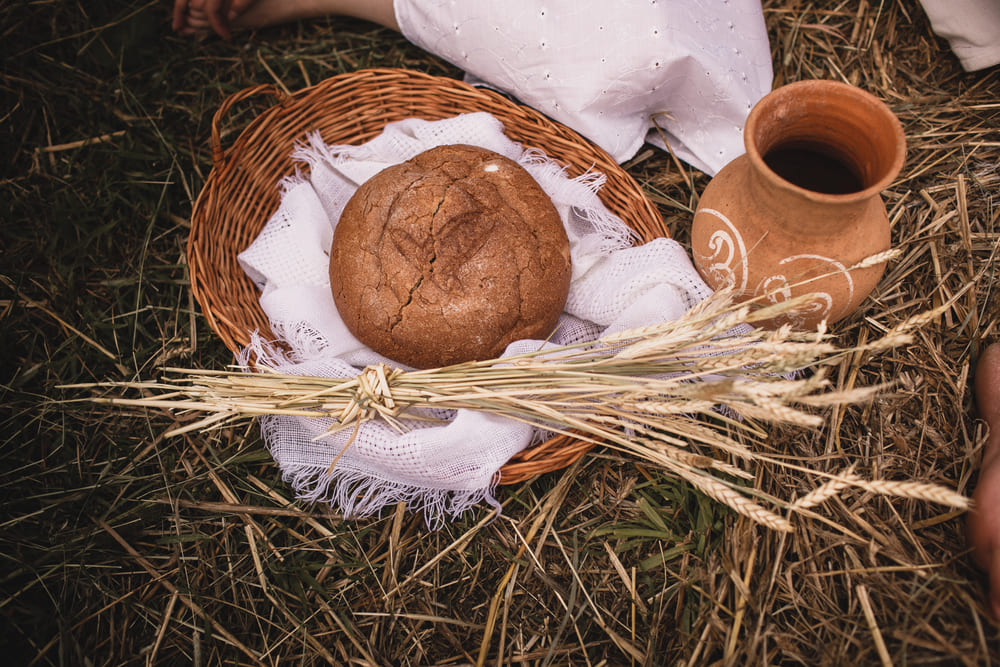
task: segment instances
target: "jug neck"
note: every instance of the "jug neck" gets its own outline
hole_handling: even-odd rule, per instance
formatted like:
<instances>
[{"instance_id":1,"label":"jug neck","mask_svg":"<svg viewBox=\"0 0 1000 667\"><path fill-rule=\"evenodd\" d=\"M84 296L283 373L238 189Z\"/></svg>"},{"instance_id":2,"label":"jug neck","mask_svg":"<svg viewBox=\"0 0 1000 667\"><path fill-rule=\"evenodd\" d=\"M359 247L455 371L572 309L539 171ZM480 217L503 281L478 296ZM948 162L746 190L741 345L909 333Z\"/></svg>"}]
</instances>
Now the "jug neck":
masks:
<instances>
[{"instance_id":1,"label":"jug neck","mask_svg":"<svg viewBox=\"0 0 1000 667\"><path fill-rule=\"evenodd\" d=\"M785 226L786 231L795 235L810 236L824 236L834 233L839 233L855 224L864 215L874 200L881 201L877 193L860 196L856 194L831 194L806 190L800 187L792 187L769 168L755 165L751 162L749 171L750 189L756 200L755 207L765 219L789 221L789 212L797 212L792 221L795 225Z\"/></svg>"},{"instance_id":2,"label":"jug neck","mask_svg":"<svg viewBox=\"0 0 1000 667\"><path fill-rule=\"evenodd\" d=\"M800 232L806 234L828 233L829 224L844 228L857 218L899 174L905 155L905 137L899 121L883 102L857 87L835 81L809 80L781 86L765 96L751 111L745 127L744 139L753 187L761 208L775 211L808 210L811 214L802 216Z\"/></svg>"}]
</instances>

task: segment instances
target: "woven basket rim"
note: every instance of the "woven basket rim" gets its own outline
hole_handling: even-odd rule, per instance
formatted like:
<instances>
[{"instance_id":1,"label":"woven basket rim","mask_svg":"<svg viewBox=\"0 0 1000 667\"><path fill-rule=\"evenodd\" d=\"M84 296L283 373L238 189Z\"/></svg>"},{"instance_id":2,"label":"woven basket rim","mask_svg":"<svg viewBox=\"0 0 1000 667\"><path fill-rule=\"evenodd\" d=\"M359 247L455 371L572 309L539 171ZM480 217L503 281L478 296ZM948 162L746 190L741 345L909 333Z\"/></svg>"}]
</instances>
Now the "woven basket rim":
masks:
<instances>
[{"instance_id":1,"label":"woven basket rim","mask_svg":"<svg viewBox=\"0 0 1000 667\"><path fill-rule=\"evenodd\" d=\"M294 173L290 147L316 129L327 143L358 144L368 140L389 122L415 117L432 120L474 111L487 111L502 121L506 135L525 146L537 148L565 166L571 178L591 170L602 172L607 182L597 194L611 211L623 219L643 242L670 235L657 209L634 180L609 154L571 129L492 90L476 88L458 80L401 68L374 68L336 75L290 94L268 84L249 87L226 97L212 118L211 133L213 166L194 204L187 250L191 290L211 328L234 354L246 345L254 328L268 335L271 329L258 303L259 291L234 260L277 209L279 180ZM514 484L570 465L586 453L594 443L558 435L517 455L501 468L498 484ZM234 107L266 94L276 101L248 122L228 148L222 147L223 126Z\"/></svg>"}]
</instances>

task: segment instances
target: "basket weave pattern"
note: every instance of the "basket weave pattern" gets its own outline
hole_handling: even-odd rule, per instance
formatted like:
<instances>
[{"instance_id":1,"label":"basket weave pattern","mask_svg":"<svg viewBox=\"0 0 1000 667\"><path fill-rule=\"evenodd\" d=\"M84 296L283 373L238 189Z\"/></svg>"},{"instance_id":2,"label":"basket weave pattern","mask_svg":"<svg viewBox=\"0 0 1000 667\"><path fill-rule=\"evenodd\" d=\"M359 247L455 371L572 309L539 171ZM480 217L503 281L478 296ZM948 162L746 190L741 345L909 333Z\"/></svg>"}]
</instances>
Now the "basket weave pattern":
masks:
<instances>
[{"instance_id":1,"label":"basket weave pattern","mask_svg":"<svg viewBox=\"0 0 1000 667\"><path fill-rule=\"evenodd\" d=\"M317 130L328 144L361 144L377 136L388 123L409 118L437 120L475 111L489 112L503 123L506 135L524 146L538 148L567 167L567 176L574 177L592 169L604 173L607 180L599 195L605 205L631 227L643 242L668 235L661 216L637 184L606 152L586 141L575 132L491 90L474 88L460 81L399 69L368 69L336 76L290 95L271 85L256 86L233 94L224 101L212 120L213 167L193 209L188 247L188 260L192 291L210 325L230 350L236 352L249 343L251 331L259 330L264 337L274 337L259 302L259 291L242 269L236 257L253 242L280 204L279 180L296 172L291 151L311 131ZM559 435L513 457L501 470L501 484L512 484L571 464L593 446L590 442ZM222 148L221 125L235 105L259 95L273 95L278 102L257 116L228 148Z\"/></svg>"}]
</instances>

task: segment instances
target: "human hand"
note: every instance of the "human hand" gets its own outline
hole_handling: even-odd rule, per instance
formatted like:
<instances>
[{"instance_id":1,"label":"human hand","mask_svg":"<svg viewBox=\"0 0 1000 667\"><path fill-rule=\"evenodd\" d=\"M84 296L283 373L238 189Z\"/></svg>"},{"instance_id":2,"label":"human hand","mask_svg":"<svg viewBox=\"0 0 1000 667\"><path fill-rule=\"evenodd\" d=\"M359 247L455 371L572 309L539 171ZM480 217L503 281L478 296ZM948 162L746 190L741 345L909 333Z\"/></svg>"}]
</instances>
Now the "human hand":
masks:
<instances>
[{"instance_id":1,"label":"human hand","mask_svg":"<svg viewBox=\"0 0 1000 667\"><path fill-rule=\"evenodd\" d=\"M995 619L1000 620L1000 457L994 456L992 461L984 465L980 473L979 480L973 495L975 506L970 512L967 518L967 529L968 541L972 547L974 560L987 574L989 585L988 595L990 608Z\"/></svg>"},{"instance_id":2,"label":"human hand","mask_svg":"<svg viewBox=\"0 0 1000 667\"><path fill-rule=\"evenodd\" d=\"M976 367L975 388L977 407L982 418L986 421L989 431L978 482L973 495L975 506L967 516L967 533L976 563L986 572L989 579L989 602L994 618L1000 621L1000 343L994 343L983 352Z\"/></svg>"},{"instance_id":3,"label":"human hand","mask_svg":"<svg viewBox=\"0 0 1000 667\"><path fill-rule=\"evenodd\" d=\"M256 0L175 0L173 11L173 29L181 34L188 34L205 33L211 30L224 39L231 39L232 22L250 7Z\"/></svg>"}]
</instances>

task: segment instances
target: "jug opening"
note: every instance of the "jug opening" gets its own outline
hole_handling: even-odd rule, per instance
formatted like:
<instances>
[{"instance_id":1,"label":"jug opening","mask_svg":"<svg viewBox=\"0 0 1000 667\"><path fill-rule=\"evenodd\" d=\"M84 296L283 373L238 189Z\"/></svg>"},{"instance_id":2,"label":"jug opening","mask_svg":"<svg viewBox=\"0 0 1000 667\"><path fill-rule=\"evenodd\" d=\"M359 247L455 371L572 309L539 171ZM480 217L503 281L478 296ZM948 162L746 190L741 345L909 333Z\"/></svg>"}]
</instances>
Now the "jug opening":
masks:
<instances>
[{"instance_id":1,"label":"jug opening","mask_svg":"<svg viewBox=\"0 0 1000 667\"><path fill-rule=\"evenodd\" d=\"M778 145L767 151L763 157L764 163L776 174L783 179L799 187L818 193L838 195L855 193L864 189L865 185L861 177L845 162L821 145L797 142Z\"/></svg>"},{"instance_id":2,"label":"jug opening","mask_svg":"<svg viewBox=\"0 0 1000 667\"><path fill-rule=\"evenodd\" d=\"M858 87L831 80L805 80L781 86L762 98L751 110L745 126L744 138L748 156L757 170L800 195L822 199L834 198L842 203L864 200L883 191L899 173L905 156L906 141L901 124L886 104ZM802 151L820 154L815 156L804 155Z\"/></svg>"}]
</instances>

